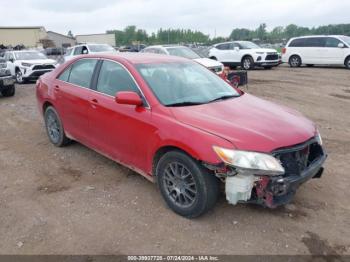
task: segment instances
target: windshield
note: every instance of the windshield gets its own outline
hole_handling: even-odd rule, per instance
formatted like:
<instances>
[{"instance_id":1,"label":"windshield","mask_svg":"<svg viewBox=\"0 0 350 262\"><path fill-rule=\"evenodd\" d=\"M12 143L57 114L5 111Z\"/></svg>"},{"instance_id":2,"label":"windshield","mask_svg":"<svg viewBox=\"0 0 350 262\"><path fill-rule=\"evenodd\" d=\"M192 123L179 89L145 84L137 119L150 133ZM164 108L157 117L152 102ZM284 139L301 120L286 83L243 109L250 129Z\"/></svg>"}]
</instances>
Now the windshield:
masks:
<instances>
[{"instance_id":1,"label":"windshield","mask_svg":"<svg viewBox=\"0 0 350 262\"><path fill-rule=\"evenodd\" d=\"M199 55L189 48L183 47L172 47L170 48L166 48L170 55L182 57L190 59L194 59L201 58Z\"/></svg>"},{"instance_id":2,"label":"windshield","mask_svg":"<svg viewBox=\"0 0 350 262\"><path fill-rule=\"evenodd\" d=\"M349 45L350 47L350 37L346 36L342 36L338 38L340 38L340 39L347 43L347 45Z\"/></svg>"},{"instance_id":3,"label":"windshield","mask_svg":"<svg viewBox=\"0 0 350 262\"><path fill-rule=\"evenodd\" d=\"M194 62L171 62L173 63L142 64L136 65L138 70L161 103L166 106L182 106L207 103L222 99L226 99L239 96L239 93L230 85L215 74L204 67Z\"/></svg>"},{"instance_id":4,"label":"windshield","mask_svg":"<svg viewBox=\"0 0 350 262\"><path fill-rule=\"evenodd\" d=\"M47 58L44 54L37 52L32 51L28 52L15 52L15 56L17 60L34 60L43 59L47 59Z\"/></svg>"},{"instance_id":5,"label":"windshield","mask_svg":"<svg viewBox=\"0 0 350 262\"><path fill-rule=\"evenodd\" d=\"M241 45L242 49L260 49L261 47L256 44L252 42L244 41L240 42L237 42Z\"/></svg>"},{"instance_id":6,"label":"windshield","mask_svg":"<svg viewBox=\"0 0 350 262\"><path fill-rule=\"evenodd\" d=\"M112 47L108 45L89 45L89 48L91 52L115 52L116 50Z\"/></svg>"}]
</instances>

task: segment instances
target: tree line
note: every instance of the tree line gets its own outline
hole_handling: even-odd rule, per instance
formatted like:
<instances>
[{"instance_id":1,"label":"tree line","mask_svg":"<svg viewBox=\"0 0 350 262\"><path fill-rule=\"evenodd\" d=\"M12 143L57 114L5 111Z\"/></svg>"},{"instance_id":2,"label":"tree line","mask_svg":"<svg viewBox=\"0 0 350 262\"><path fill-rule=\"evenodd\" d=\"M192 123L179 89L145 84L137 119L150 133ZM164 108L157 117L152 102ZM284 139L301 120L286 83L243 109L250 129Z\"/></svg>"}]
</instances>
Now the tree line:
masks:
<instances>
[{"instance_id":1,"label":"tree line","mask_svg":"<svg viewBox=\"0 0 350 262\"><path fill-rule=\"evenodd\" d=\"M114 33L116 38L116 45L118 46L131 44L136 42L149 45L154 44L188 43L186 44L194 43L211 44L231 40L243 40L264 42L273 43L284 42L293 37L305 35L332 34L350 35L350 24L343 24L327 25L309 28L291 24L284 27L282 26L278 26L269 31L267 29L267 25L262 22L256 29L238 28L233 29L231 33L228 37L220 37L210 38L210 36L199 31L187 29L163 29L161 28L156 32L149 34L143 29L138 29L135 25L128 26L123 30L108 30L107 33Z\"/></svg>"}]
</instances>

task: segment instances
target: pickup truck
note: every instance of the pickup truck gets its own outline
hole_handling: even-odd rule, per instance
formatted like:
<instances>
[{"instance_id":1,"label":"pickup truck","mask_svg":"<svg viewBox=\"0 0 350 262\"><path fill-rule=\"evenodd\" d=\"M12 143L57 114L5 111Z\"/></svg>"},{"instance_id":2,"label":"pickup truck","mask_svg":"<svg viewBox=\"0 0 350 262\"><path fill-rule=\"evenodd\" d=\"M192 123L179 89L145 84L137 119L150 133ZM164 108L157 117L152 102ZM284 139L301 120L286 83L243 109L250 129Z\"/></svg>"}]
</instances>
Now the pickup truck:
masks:
<instances>
[{"instance_id":1,"label":"pickup truck","mask_svg":"<svg viewBox=\"0 0 350 262\"><path fill-rule=\"evenodd\" d=\"M15 81L10 71L7 67L7 65L6 61L2 58L0 58L0 93L5 97L15 96Z\"/></svg>"}]
</instances>

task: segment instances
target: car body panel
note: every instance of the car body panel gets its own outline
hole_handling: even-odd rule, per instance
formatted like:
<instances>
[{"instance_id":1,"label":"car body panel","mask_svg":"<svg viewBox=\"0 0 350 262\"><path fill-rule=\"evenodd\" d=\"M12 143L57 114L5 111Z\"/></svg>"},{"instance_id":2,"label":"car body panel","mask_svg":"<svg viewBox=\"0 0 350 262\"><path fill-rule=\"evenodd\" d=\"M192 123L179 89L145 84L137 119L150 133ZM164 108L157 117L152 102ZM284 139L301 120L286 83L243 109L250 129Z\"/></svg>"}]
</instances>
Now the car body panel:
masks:
<instances>
[{"instance_id":1,"label":"car body panel","mask_svg":"<svg viewBox=\"0 0 350 262\"><path fill-rule=\"evenodd\" d=\"M227 148L268 152L280 147L301 143L316 134L316 128L311 122L295 111L263 100L248 94L233 99L197 106L171 108L161 105L134 66L141 63L182 62L189 60L177 57L149 54L131 54L121 53L116 55L91 55L77 57L62 65L52 72L41 77L37 84L37 94L39 109L43 112L44 103L49 102L56 108L62 120L68 136L84 144L116 161L124 164L148 177L153 175L153 161L157 151L166 147L174 147L182 150L200 162L218 165L222 163L212 147L217 146ZM141 90L147 102L147 107L140 107L117 104L112 96L102 95L96 91L73 86L56 79L59 74L72 63L84 57L110 60L120 63L128 70ZM59 95L54 90L57 83L60 87ZM62 99L62 95L67 92L71 93ZM98 103L92 104L92 99L97 99Z\"/></svg>"}]
</instances>

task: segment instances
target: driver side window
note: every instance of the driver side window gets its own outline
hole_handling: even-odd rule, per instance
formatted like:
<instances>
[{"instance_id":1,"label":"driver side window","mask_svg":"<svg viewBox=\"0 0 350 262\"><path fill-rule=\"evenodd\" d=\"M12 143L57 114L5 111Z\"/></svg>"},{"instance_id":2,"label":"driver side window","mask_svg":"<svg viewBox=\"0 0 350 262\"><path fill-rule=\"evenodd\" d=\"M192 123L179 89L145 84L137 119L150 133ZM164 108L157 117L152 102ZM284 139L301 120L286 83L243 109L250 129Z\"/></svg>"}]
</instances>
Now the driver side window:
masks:
<instances>
[{"instance_id":1,"label":"driver side window","mask_svg":"<svg viewBox=\"0 0 350 262\"><path fill-rule=\"evenodd\" d=\"M131 91L139 93L139 91L134 81L130 75L121 65L114 62L105 60L102 65L100 71L97 84L97 91L114 97L118 91Z\"/></svg>"}]
</instances>

